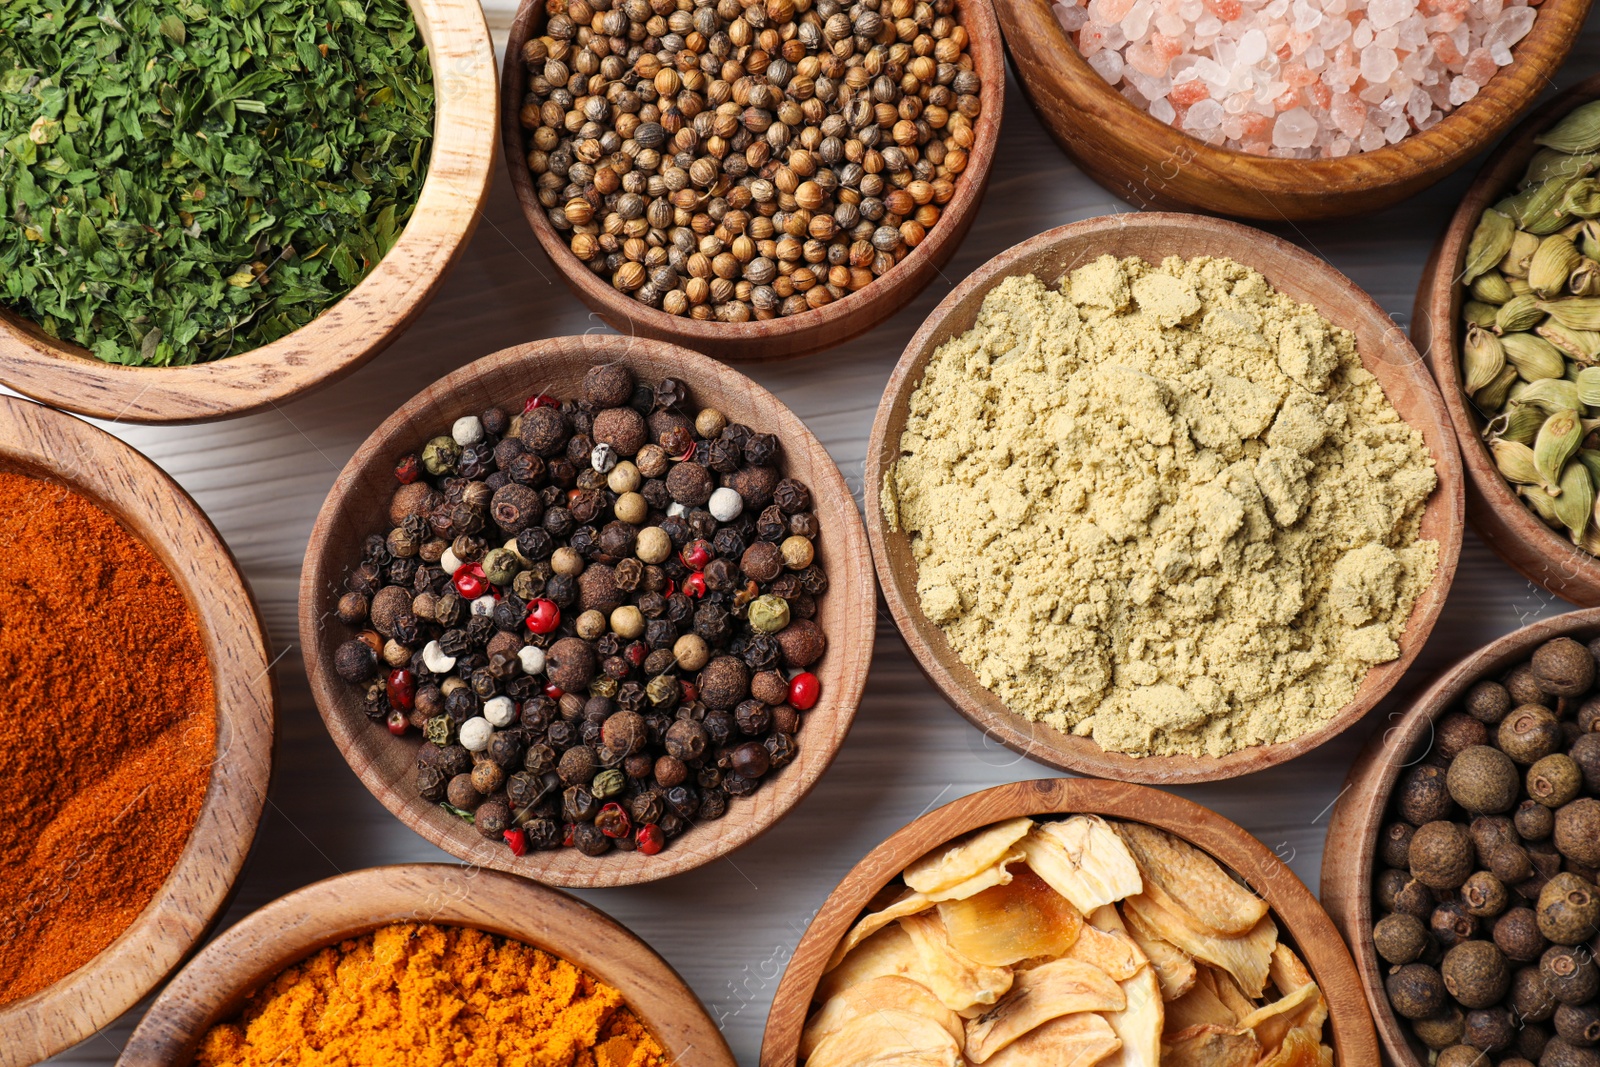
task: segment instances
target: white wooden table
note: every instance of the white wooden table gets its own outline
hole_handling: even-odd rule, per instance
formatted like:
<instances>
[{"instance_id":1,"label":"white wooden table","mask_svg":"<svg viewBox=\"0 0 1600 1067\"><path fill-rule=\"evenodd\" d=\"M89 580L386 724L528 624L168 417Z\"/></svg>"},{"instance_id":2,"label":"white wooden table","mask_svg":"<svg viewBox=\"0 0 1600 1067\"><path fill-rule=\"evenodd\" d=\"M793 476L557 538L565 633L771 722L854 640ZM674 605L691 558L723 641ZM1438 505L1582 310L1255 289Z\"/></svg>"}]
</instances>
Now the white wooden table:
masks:
<instances>
[{"instance_id":1,"label":"white wooden table","mask_svg":"<svg viewBox=\"0 0 1600 1067\"><path fill-rule=\"evenodd\" d=\"M323 391L266 413L202 427L108 427L168 470L206 509L239 559L265 614L277 665L281 738L266 816L225 924L295 888L344 871L387 863L450 860L398 822L368 794L329 741L308 692L297 642L296 590L308 533L337 472L372 428L403 401L443 374L499 348L533 339L607 329L573 298L526 228L502 169L472 245L426 313L407 335L362 370ZM985 787L1054 773L991 742L953 711L921 674L881 609L876 657L854 730L816 791L771 833L728 859L663 883L583 894L651 943L686 977L718 1020L741 1063L755 1064L767 1008L786 960L816 909L846 870L886 835L933 806ZM976 223L941 278L891 321L839 349L792 363L741 368L782 397L824 442L858 495L870 422L893 365L919 323L960 278L1003 249L1055 225L1130 208L1079 173L1044 132L1013 82L988 195ZM1243 779L1180 790L1250 829L1315 889L1328 810L1364 737L1442 667L1500 634L1570 607L1518 577L1473 536L1468 536L1452 594L1427 647L1392 699L1344 737L1293 763ZM1362 285L1403 325L1426 254L1476 165L1421 196L1369 219L1268 227L1323 256ZM144 1005L50 1063L111 1064ZM1600 70L1600 20L1591 21L1553 90ZM487 0L499 40L510 18L504 0Z\"/></svg>"}]
</instances>

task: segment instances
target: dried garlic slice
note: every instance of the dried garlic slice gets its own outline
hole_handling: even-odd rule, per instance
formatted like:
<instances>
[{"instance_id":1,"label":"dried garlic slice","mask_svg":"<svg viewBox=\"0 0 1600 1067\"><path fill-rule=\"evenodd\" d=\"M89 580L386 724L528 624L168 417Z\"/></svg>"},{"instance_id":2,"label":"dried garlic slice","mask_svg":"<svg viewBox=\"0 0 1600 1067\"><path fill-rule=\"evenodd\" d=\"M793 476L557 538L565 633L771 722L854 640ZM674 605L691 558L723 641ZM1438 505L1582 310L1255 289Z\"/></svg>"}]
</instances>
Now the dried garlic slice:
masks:
<instances>
[{"instance_id":1,"label":"dried garlic slice","mask_svg":"<svg viewBox=\"0 0 1600 1067\"><path fill-rule=\"evenodd\" d=\"M806 1061L820 1043L860 1016L881 1011L898 1011L927 1017L937 1022L959 1043L965 1040L963 1021L924 986L909 978L897 975L886 975L851 986L823 1003L805 1025L799 1047L799 1057Z\"/></svg>"},{"instance_id":2,"label":"dried garlic slice","mask_svg":"<svg viewBox=\"0 0 1600 1067\"><path fill-rule=\"evenodd\" d=\"M995 824L978 830L930 852L906 867L901 877L908 887L922 893L931 893L970 879L998 863L1027 834L1034 824L1031 818L1022 817Z\"/></svg>"},{"instance_id":3,"label":"dried garlic slice","mask_svg":"<svg viewBox=\"0 0 1600 1067\"><path fill-rule=\"evenodd\" d=\"M1127 1005L1126 994L1106 973L1073 959L1063 958L1018 973L1011 991L982 1016L966 1024L966 1055L975 1063L982 1064L996 1052L1032 1029L1055 1017L1076 1012L1122 1011Z\"/></svg>"},{"instance_id":4,"label":"dried garlic slice","mask_svg":"<svg viewBox=\"0 0 1600 1067\"><path fill-rule=\"evenodd\" d=\"M959 1043L936 1021L925 1016L894 1010L883 1010L856 1017L817 1045L807 1063L807 1067L956 1067L963 1065Z\"/></svg>"},{"instance_id":5,"label":"dried garlic slice","mask_svg":"<svg viewBox=\"0 0 1600 1067\"><path fill-rule=\"evenodd\" d=\"M1194 846L1160 829L1134 822L1119 822L1112 824L1133 855L1143 879L1143 892L1164 908L1184 914L1198 926L1223 935L1240 936L1250 931L1267 913L1267 903L1232 878L1213 858Z\"/></svg>"},{"instance_id":6,"label":"dried garlic slice","mask_svg":"<svg viewBox=\"0 0 1600 1067\"><path fill-rule=\"evenodd\" d=\"M987 1060L988 1067L1092 1067L1096 1064L1108 1063L1107 1058L1118 1051L1123 1043L1110 1024L1098 1014L1085 1012L1065 1015L1051 1020L1023 1035Z\"/></svg>"},{"instance_id":7,"label":"dried garlic slice","mask_svg":"<svg viewBox=\"0 0 1600 1067\"><path fill-rule=\"evenodd\" d=\"M1040 824L1020 842L1028 865L1081 912L1086 914L1103 905L1113 903L1141 890L1142 883L1136 863L1119 837L1103 820L1095 816L1075 815L1063 820Z\"/></svg>"}]
</instances>

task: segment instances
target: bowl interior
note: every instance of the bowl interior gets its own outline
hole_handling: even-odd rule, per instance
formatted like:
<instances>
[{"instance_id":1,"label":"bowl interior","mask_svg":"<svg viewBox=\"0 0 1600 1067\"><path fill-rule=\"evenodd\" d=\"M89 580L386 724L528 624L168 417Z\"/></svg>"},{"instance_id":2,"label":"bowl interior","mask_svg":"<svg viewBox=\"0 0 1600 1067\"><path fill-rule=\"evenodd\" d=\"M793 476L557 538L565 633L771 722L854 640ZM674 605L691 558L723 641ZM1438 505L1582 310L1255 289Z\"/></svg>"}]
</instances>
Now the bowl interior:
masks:
<instances>
[{"instance_id":1,"label":"bowl interior","mask_svg":"<svg viewBox=\"0 0 1600 1067\"><path fill-rule=\"evenodd\" d=\"M469 927L535 946L568 961L621 992L628 1005L663 1046L670 1062L700 1062L712 1067L735 1067L735 1062L711 1017L679 975L640 938L599 910L561 892L505 874L439 864L414 864L366 869L315 883L261 908L224 932L194 959L155 1000L118 1061L120 1067L160 1067L189 1061L209 1027L233 1017L252 993L292 965L323 948L392 923L417 922Z\"/></svg>"},{"instance_id":2,"label":"bowl interior","mask_svg":"<svg viewBox=\"0 0 1600 1067\"><path fill-rule=\"evenodd\" d=\"M1481 436L1486 419L1463 390L1458 360L1462 338L1459 324L1466 287L1460 282L1469 241L1484 210L1500 200L1521 178L1531 157L1539 148L1533 140L1577 106L1600 97L1600 75L1583 81L1547 103L1522 123L1498 149L1467 191L1435 249L1419 287L1413 332L1419 348L1425 353L1455 427L1471 489L1467 513L1492 547L1527 579L1582 606L1600 605L1600 559L1580 550L1533 515L1503 479Z\"/></svg>"},{"instance_id":3,"label":"bowl interior","mask_svg":"<svg viewBox=\"0 0 1600 1067\"><path fill-rule=\"evenodd\" d=\"M103 363L77 344L49 336L35 324L0 305L0 341L8 350L0 366L0 382L54 406L93 416L131 422L182 422L245 414L343 377L383 349L419 314L470 237L488 190L494 148L495 70L489 33L479 6L466 0L407 0L428 50L435 91L434 134L427 173L413 214L393 248L351 292L304 327L267 345L213 362L183 367L130 367Z\"/></svg>"},{"instance_id":4,"label":"bowl interior","mask_svg":"<svg viewBox=\"0 0 1600 1067\"><path fill-rule=\"evenodd\" d=\"M1293 943L1322 989L1329 1005L1332 1042L1341 1065L1377 1064L1377 1042L1350 956L1327 914L1297 877L1267 848L1241 828L1213 812L1174 795L1134 785L1097 780L1056 778L1019 782L977 792L918 818L883 842L852 869L828 897L798 945L780 983L763 1038L760 1067L794 1067L800 1035L817 986L831 954L868 903L913 860L971 830L1017 816L1092 814L1146 823L1184 838L1230 869L1267 902L1278 918L1283 939Z\"/></svg>"},{"instance_id":5,"label":"bowl interior","mask_svg":"<svg viewBox=\"0 0 1600 1067\"><path fill-rule=\"evenodd\" d=\"M953 197L927 238L898 264L867 287L815 310L787 317L743 323L700 321L654 309L616 290L575 256L563 235L551 225L537 197L534 180L524 161L528 146L518 117L526 91L527 71L520 59L522 44L544 31L545 0L523 0L510 33L502 73L502 146L513 185L528 222L545 251L583 301L620 331L679 342L719 358L738 361L801 355L844 342L883 321L915 296L950 256L972 222L986 185L1004 108L1006 73L1000 30L988 0L956 0L957 15L969 35L969 53L982 80L982 111L974 126L975 140Z\"/></svg>"},{"instance_id":6,"label":"bowl interior","mask_svg":"<svg viewBox=\"0 0 1600 1067\"><path fill-rule=\"evenodd\" d=\"M1391 794L1403 772L1427 756L1434 740L1434 722L1451 709L1471 685L1484 676L1497 676L1528 657L1536 646L1563 635L1585 643L1600 635L1600 609L1587 609L1544 620L1500 638L1451 667L1406 709L1388 729L1375 733L1358 758L1331 819L1322 882L1322 900L1351 945L1377 1029L1391 1060L1400 1067L1421 1067L1429 1063L1429 1052L1393 1012L1383 988L1386 966L1377 957L1372 936L1374 921L1372 894L1377 837L1386 819Z\"/></svg>"},{"instance_id":7,"label":"bowl interior","mask_svg":"<svg viewBox=\"0 0 1600 1067\"><path fill-rule=\"evenodd\" d=\"M1398 680L1425 642L1450 587L1461 543L1461 473L1453 433L1436 389L1402 331L1365 293L1326 263L1287 243L1248 227L1193 215L1144 213L1095 219L1058 228L1009 249L977 271L943 301L907 346L881 402L866 460L866 516L877 568L890 609L925 670L964 715L1012 749L1051 766L1129 781L1161 783L1223 779L1274 765L1314 748L1359 720ZM888 529L879 497L885 474L899 458L910 398L936 348L973 327L985 295L1008 276L1032 274L1052 284L1068 271L1105 253L1157 262L1168 256L1212 256L1219 250L1262 273L1270 284L1295 300L1315 306L1330 322L1354 332L1364 367L1375 376L1401 416L1422 435L1435 462L1439 485L1425 507L1420 537L1439 542L1439 571L1413 607L1396 660L1369 669L1353 701L1327 723L1291 741L1237 751L1222 757L1157 756L1137 757L1105 751L1088 738L1073 736L1014 714L957 656L940 628L922 613L916 590L916 567L907 533Z\"/></svg>"},{"instance_id":8,"label":"bowl interior","mask_svg":"<svg viewBox=\"0 0 1600 1067\"><path fill-rule=\"evenodd\" d=\"M424 837L462 860L530 876L551 884L579 886L618 885L652 880L697 866L740 846L773 824L812 787L833 758L853 719L870 659L875 627L874 587L859 515L841 475L818 441L781 402L753 382L702 356L658 342L606 334L541 341L496 353L447 376L408 402L373 433L341 474L321 512L311 540L301 586L301 634L315 699L334 740L359 776L388 808ZM783 445L785 472L809 485L822 527L817 556L831 579L828 592L819 598L817 620L827 636L828 651L812 669L821 682L822 701L804 717L796 761L769 778L751 797L736 799L722 819L696 825L656 856L616 851L594 859L569 848L514 857L502 842L486 840L469 825L415 794L417 735L397 738L365 717L356 691L337 677L331 667L335 648L350 636L332 616L348 570L359 560L359 544L369 532L387 527L387 505L394 488L393 462L461 417L498 405L517 412L525 399L542 391L563 399L580 396L583 375L594 364L614 361L627 365L646 383L673 377L685 382L694 402L720 409L729 419L775 433Z\"/></svg>"},{"instance_id":9,"label":"bowl interior","mask_svg":"<svg viewBox=\"0 0 1600 1067\"><path fill-rule=\"evenodd\" d=\"M0 470L62 484L102 507L151 550L173 576L195 616L208 658L216 696L216 756L203 805L181 854L152 901L128 927L91 960L46 989L0 1008L0 1064L33 1062L82 1039L138 1002L192 950L226 905L257 829L268 786L274 730L274 689L263 631L251 594L228 551L202 511L164 473L130 447L82 421L26 401L0 398Z\"/></svg>"}]
</instances>

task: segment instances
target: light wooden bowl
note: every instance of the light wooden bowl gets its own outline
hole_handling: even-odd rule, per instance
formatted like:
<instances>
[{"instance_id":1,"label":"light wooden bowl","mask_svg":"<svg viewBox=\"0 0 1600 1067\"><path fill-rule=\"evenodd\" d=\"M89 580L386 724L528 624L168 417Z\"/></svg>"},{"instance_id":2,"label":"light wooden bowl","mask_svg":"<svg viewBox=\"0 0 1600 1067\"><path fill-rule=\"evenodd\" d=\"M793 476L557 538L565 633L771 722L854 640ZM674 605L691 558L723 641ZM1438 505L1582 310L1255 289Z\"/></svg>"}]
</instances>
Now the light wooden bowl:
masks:
<instances>
[{"instance_id":1,"label":"light wooden bowl","mask_svg":"<svg viewBox=\"0 0 1600 1067\"><path fill-rule=\"evenodd\" d=\"M1056 228L1005 251L975 271L938 306L908 344L887 385L875 419L866 458L864 481L868 536L887 604L917 663L964 717L1012 750L1053 767L1104 778L1160 784L1219 780L1274 766L1313 749L1353 725L1393 687L1425 643L1448 593L1461 547L1462 479L1454 438L1439 394L1399 329L1367 294L1323 261L1278 238L1235 223L1193 215L1140 213L1103 217ZM1436 465L1439 485L1425 508L1420 536L1439 541L1438 574L1416 602L1400 642L1400 657L1369 669L1353 701L1322 726L1291 741L1239 750L1222 757L1161 756L1135 757L1103 750L1089 738L1073 736L1015 714L959 659L942 630L923 614L917 592L917 570L907 533L890 530L881 510L883 476L897 460L909 402L935 349L971 328L986 294L1008 276L1033 274L1052 283L1073 266L1106 253L1156 262L1167 256L1193 257L1223 252L1262 273L1273 287L1296 300L1314 305L1329 321L1354 332L1364 367L1373 373L1401 416L1422 435Z\"/></svg>"},{"instance_id":2,"label":"light wooden bowl","mask_svg":"<svg viewBox=\"0 0 1600 1067\"><path fill-rule=\"evenodd\" d=\"M502 145L507 167L527 221L549 258L582 302L620 333L668 341L729 361L761 361L809 354L841 343L880 324L913 299L941 271L972 224L987 183L1003 113L1006 75L1000 30L987 0L955 0L959 19L968 31L974 67L982 79L982 111L975 125L976 138L952 199L926 239L897 265L867 287L823 307L794 316L743 323L702 322L652 308L619 291L588 269L549 222L525 162L527 147L518 115L526 92L527 71L520 58L523 43L544 30L544 0L523 0L511 29L502 71Z\"/></svg>"},{"instance_id":3,"label":"light wooden bowl","mask_svg":"<svg viewBox=\"0 0 1600 1067\"><path fill-rule=\"evenodd\" d=\"M1591 0L1545 0L1532 31L1515 47L1513 63L1499 71L1472 100L1451 112L1437 126L1372 152L1325 160L1279 160L1214 147L1155 119L1120 95L1083 60L1051 11L1051 0L995 0L998 17L1020 82L1041 121L1084 172L1117 195L1143 208L1195 208L1215 213L1274 221L1336 217L1372 212L1410 197L1457 169L1496 139L1551 81L1583 26Z\"/></svg>"},{"instance_id":4,"label":"light wooden bowl","mask_svg":"<svg viewBox=\"0 0 1600 1067\"><path fill-rule=\"evenodd\" d=\"M312 533L300 587L300 630L312 691L331 736L355 772L383 805L424 838L465 862L520 874L554 885L596 888L652 881L695 868L734 850L770 828L807 794L832 761L851 724L864 687L875 635L875 590L866 542L852 495L826 450L790 410L758 384L708 358L661 342L607 334L549 339L502 350L455 371L408 401L373 433L344 468L324 504ZM349 635L332 617L347 571L358 561L364 536L386 525L386 508L394 487L393 461L462 417L498 404L519 412L524 399L542 390L562 399L580 396L582 377L592 365L619 362L649 383L670 376L686 383L693 401L719 409L732 420L775 433L783 446L785 473L809 485L823 531L816 544L831 585L819 601L816 620L827 634L827 652L812 669L821 682L822 701L804 716L797 758L748 798L735 798L719 820L699 823L654 856L615 850L595 859L570 848L514 856L502 842L486 840L468 824L418 796L415 789L417 735L398 738L365 717L356 690L337 676L332 667L335 650Z\"/></svg>"},{"instance_id":5,"label":"light wooden bowl","mask_svg":"<svg viewBox=\"0 0 1600 1067\"><path fill-rule=\"evenodd\" d=\"M441 864L409 864L366 869L320 881L289 894L248 915L213 940L160 994L136 1029L117 1063L122 1067L166 1067L190 1062L208 1028L235 1016L248 996L290 966L323 948L392 923L421 922L470 927L535 946L568 961L615 988L667 1053L668 1062L736 1067L736 1063L713 1019L677 972L640 938L599 910L564 893L503 874Z\"/></svg>"},{"instance_id":6,"label":"light wooden bowl","mask_svg":"<svg viewBox=\"0 0 1600 1067\"><path fill-rule=\"evenodd\" d=\"M1095 780L1054 778L1013 783L979 791L921 816L888 838L854 867L827 898L796 947L776 992L763 1038L759 1067L792 1067L796 1064L799 1040L818 983L831 954L872 898L913 860L968 831L1015 817L1083 813L1137 821L1164 829L1192 843L1235 872L1272 907L1284 936L1296 946L1327 999L1337 1062L1345 1067L1369 1067L1378 1063L1378 1044L1353 962L1334 925L1307 888L1279 858L1245 830L1212 811L1174 795L1139 786Z\"/></svg>"},{"instance_id":7,"label":"light wooden bowl","mask_svg":"<svg viewBox=\"0 0 1600 1067\"><path fill-rule=\"evenodd\" d=\"M195 502L154 464L127 445L83 421L24 400L0 397L0 470L59 483L96 502L152 550L172 574L196 616L209 660L217 699L217 748L209 787L189 840L156 896L131 925L87 963L42 991L0 1008L0 1067L33 1063L85 1039L129 1009L161 982L199 942L225 907L256 832L267 792L274 735L274 689L263 627L247 585L223 541Z\"/></svg>"},{"instance_id":8,"label":"light wooden bowl","mask_svg":"<svg viewBox=\"0 0 1600 1067\"><path fill-rule=\"evenodd\" d=\"M1384 1049L1393 1067L1426 1067L1430 1060L1424 1047L1409 1036L1409 1029L1392 1011L1384 989L1384 964L1377 958L1373 943L1372 882L1377 840L1393 789L1403 771L1425 757L1432 746L1434 722L1453 707L1475 681L1486 676L1494 677L1529 657L1540 644L1564 635L1585 643L1600 635L1600 608L1562 614L1519 629L1470 654L1440 676L1402 712L1391 716L1385 728L1376 730L1354 764L1330 817L1321 875L1320 899L1354 951L1355 959Z\"/></svg>"},{"instance_id":9,"label":"light wooden bowl","mask_svg":"<svg viewBox=\"0 0 1600 1067\"><path fill-rule=\"evenodd\" d=\"M427 173L415 211L395 246L354 290L310 323L270 344L214 362L182 367L131 367L104 363L76 344L50 337L30 321L0 307L1 384L55 406L95 417L135 423L185 423L235 416L272 406L344 377L389 345L419 315L470 238L488 194L494 152L495 68L490 38L478 0L408 0L429 53L436 93L434 139Z\"/></svg>"},{"instance_id":10,"label":"light wooden bowl","mask_svg":"<svg viewBox=\"0 0 1600 1067\"><path fill-rule=\"evenodd\" d=\"M1436 245L1425 268L1416 294L1411 332L1415 347L1425 354L1455 428L1467 475L1466 517L1483 541L1516 571L1535 584L1581 607L1600 606L1600 560L1581 550L1537 518L1506 484L1480 434L1486 421L1463 390L1459 359L1463 338L1459 317L1465 288L1459 281L1469 240L1483 212L1519 181L1537 147L1532 140L1576 106L1600 97L1600 75L1585 80L1541 107L1517 128L1495 152L1469 188Z\"/></svg>"}]
</instances>

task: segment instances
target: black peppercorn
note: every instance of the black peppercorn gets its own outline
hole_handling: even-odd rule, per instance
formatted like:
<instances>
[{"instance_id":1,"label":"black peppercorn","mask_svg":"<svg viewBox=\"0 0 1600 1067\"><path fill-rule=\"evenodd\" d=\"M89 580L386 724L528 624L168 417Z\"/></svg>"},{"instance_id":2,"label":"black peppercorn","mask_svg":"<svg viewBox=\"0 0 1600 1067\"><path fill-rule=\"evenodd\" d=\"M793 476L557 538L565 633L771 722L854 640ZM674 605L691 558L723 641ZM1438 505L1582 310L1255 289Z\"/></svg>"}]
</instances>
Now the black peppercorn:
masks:
<instances>
[{"instance_id":1,"label":"black peppercorn","mask_svg":"<svg viewBox=\"0 0 1600 1067\"><path fill-rule=\"evenodd\" d=\"M700 795L694 787L686 785L678 785L668 788L663 795L663 799L672 812L682 819L691 821L698 815L701 804Z\"/></svg>"},{"instance_id":2,"label":"black peppercorn","mask_svg":"<svg viewBox=\"0 0 1600 1067\"><path fill-rule=\"evenodd\" d=\"M417 775L417 791L422 798L434 802L444 800L451 776L441 766L432 765L419 767Z\"/></svg>"},{"instance_id":3,"label":"black peppercorn","mask_svg":"<svg viewBox=\"0 0 1600 1067\"><path fill-rule=\"evenodd\" d=\"M601 804L586 785L571 785L562 792L562 814L565 821L582 823L591 821L598 812Z\"/></svg>"},{"instance_id":4,"label":"black peppercorn","mask_svg":"<svg viewBox=\"0 0 1600 1067\"><path fill-rule=\"evenodd\" d=\"M595 823L580 820L571 827L573 845L586 855L593 857L603 855L613 847L614 843Z\"/></svg>"},{"instance_id":5,"label":"black peppercorn","mask_svg":"<svg viewBox=\"0 0 1600 1067\"><path fill-rule=\"evenodd\" d=\"M712 788L704 791L701 797L698 814L698 818L705 820L714 820L720 818L727 811L727 794L720 789Z\"/></svg>"},{"instance_id":6,"label":"black peppercorn","mask_svg":"<svg viewBox=\"0 0 1600 1067\"><path fill-rule=\"evenodd\" d=\"M336 672L344 680L351 683L361 683L373 677L377 673L378 661L376 653L370 644L360 639L352 639L341 644L336 651L334 663Z\"/></svg>"}]
</instances>

